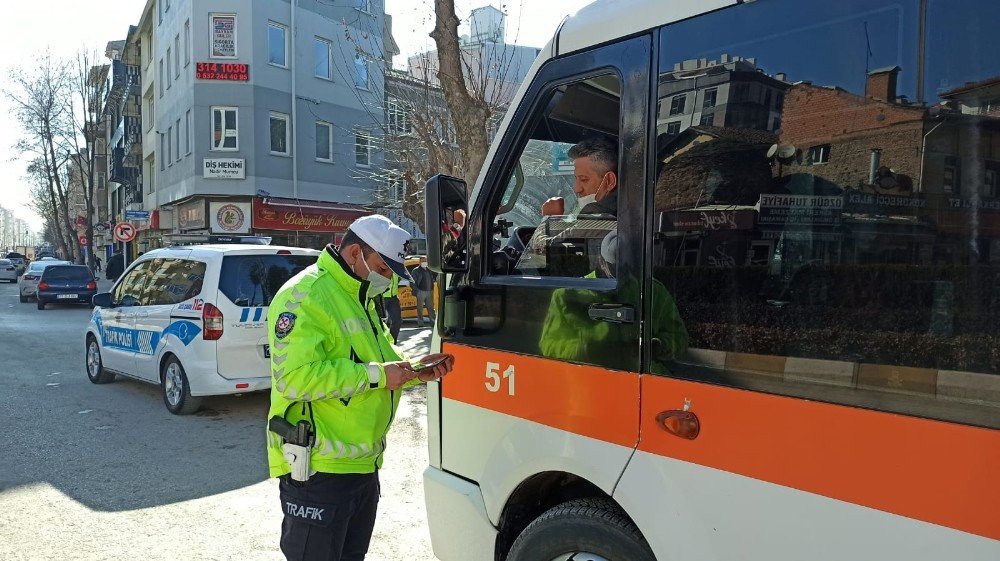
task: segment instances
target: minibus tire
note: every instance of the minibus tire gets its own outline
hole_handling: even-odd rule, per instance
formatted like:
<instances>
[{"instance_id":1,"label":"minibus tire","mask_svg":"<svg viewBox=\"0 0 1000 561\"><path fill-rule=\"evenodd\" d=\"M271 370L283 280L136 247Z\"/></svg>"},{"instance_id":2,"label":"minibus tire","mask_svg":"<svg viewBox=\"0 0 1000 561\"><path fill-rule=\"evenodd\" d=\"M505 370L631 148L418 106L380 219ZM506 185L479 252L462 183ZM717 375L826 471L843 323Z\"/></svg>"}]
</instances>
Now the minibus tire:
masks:
<instances>
[{"instance_id":1,"label":"minibus tire","mask_svg":"<svg viewBox=\"0 0 1000 561\"><path fill-rule=\"evenodd\" d=\"M614 503L605 499L576 499L551 508L528 525L515 540L507 557L507 561L551 561L569 553L589 553L600 556L610 561L656 561L654 554L636 526Z\"/></svg>"},{"instance_id":2,"label":"minibus tire","mask_svg":"<svg viewBox=\"0 0 1000 561\"><path fill-rule=\"evenodd\" d=\"M195 397L190 394L190 386L184 368L176 357L170 356L164 363L161 373L161 385L164 403L168 410L175 415L187 415L192 414L199 410L202 401L201 397ZM176 392L174 404L168 392Z\"/></svg>"}]
</instances>

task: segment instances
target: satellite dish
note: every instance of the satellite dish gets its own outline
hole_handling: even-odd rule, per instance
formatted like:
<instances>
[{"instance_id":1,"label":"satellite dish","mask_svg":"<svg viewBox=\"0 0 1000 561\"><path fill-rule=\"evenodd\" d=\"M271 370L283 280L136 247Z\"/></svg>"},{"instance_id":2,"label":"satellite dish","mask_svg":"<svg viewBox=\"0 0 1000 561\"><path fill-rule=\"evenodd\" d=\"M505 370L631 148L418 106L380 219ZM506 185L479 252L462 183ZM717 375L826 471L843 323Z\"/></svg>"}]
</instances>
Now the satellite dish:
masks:
<instances>
[{"instance_id":1,"label":"satellite dish","mask_svg":"<svg viewBox=\"0 0 1000 561\"><path fill-rule=\"evenodd\" d=\"M777 158L779 162L786 165L792 163L795 159L797 151L794 145L783 145L777 148Z\"/></svg>"},{"instance_id":2,"label":"satellite dish","mask_svg":"<svg viewBox=\"0 0 1000 561\"><path fill-rule=\"evenodd\" d=\"M768 160L773 160L776 156L779 148L779 144L773 144L768 150L766 156Z\"/></svg>"}]
</instances>

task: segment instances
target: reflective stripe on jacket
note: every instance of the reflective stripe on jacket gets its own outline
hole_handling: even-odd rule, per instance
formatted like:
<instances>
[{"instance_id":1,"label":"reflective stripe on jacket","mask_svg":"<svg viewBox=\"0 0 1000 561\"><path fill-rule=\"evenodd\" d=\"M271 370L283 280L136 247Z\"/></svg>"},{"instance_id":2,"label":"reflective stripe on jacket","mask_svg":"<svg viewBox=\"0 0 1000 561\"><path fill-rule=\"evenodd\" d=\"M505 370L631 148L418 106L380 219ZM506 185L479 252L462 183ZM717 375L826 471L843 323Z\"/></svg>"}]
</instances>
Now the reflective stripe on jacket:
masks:
<instances>
[{"instance_id":1,"label":"reflective stripe on jacket","mask_svg":"<svg viewBox=\"0 0 1000 561\"><path fill-rule=\"evenodd\" d=\"M315 263L288 281L275 296L268 310L268 333L271 355L272 388L269 416L283 416L294 425L302 418L315 424L316 438L311 457L311 470L330 473L371 473L381 466L386 434L394 416L401 392L387 390L383 363L404 360L392 345L392 338L376 312L373 301L365 298L368 282L355 277L334 248L328 247ZM267 435L269 472L273 478L289 473L290 467L283 458L280 438L268 430Z\"/></svg>"}]
</instances>

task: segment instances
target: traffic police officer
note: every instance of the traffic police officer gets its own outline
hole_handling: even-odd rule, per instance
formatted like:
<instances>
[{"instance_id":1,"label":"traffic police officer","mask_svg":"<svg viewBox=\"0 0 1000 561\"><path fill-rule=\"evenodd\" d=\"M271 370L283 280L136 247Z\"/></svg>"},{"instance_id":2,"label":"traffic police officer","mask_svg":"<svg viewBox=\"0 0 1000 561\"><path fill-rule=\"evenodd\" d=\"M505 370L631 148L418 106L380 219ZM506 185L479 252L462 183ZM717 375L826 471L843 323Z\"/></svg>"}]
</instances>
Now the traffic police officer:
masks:
<instances>
[{"instance_id":1,"label":"traffic police officer","mask_svg":"<svg viewBox=\"0 0 1000 561\"><path fill-rule=\"evenodd\" d=\"M381 215L361 217L350 226L338 250L328 245L315 263L288 281L273 299L268 314L272 383L267 446L270 476L280 478L279 493L284 516L280 546L287 560L355 561L364 559L370 542L379 496L378 470L382 464L388 430L397 408L403 387L440 378L453 368L454 357L434 354L423 359L425 367L405 361L392 344L392 337L376 312L373 299L388 290L393 274L409 279L404 263L409 234ZM295 427L290 433L274 432L276 426Z\"/></svg>"}]
</instances>

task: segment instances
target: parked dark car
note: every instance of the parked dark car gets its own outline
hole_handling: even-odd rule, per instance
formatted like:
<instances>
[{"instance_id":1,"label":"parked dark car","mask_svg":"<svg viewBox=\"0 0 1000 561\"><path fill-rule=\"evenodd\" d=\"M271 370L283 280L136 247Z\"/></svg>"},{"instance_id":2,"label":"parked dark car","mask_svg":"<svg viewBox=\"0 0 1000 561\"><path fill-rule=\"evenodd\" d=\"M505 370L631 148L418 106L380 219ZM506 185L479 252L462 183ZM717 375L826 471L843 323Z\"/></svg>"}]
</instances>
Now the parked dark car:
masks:
<instances>
[{"instance_id":1,"label":"parked dark car","mask_svg":"<svg viewBox=\"0 0 1000 561\"><path fill-rule=\"evenodd\" d=\"M93 307L92 298L97 292L96 280L88 267L81 265L53 265L43 269L37 288L36 297L38 310L43 310L47 304L56 303L85 303Z\"/></svg>"}]
</instances>

